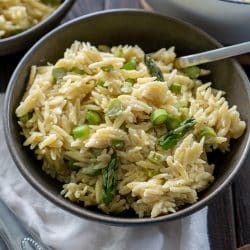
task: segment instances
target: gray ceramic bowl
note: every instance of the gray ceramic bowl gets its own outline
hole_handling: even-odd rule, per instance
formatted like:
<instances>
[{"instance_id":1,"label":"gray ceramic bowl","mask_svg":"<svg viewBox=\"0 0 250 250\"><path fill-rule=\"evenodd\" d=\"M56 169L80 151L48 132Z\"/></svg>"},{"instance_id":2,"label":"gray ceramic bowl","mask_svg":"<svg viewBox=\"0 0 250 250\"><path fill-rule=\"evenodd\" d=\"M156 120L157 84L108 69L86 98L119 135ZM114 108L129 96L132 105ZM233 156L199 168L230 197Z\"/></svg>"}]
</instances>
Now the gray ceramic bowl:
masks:
<instances>
[{"instance_id":1,"label":"gray ceramic bowl","mask_svg":"<svg viewBox=\"0 0 250 250\"><path fill-rule=\"evenodd\" d=\"M25 49L33 45L35 41L36 41L45 34L56 26L64 17L74 2L76 0L64 0L62 4L50 15L47 18L40 22L36 25L25 31L12 36L6 38L0 39L0 56L11 54Z\"/></svg>"},{"instance_id":2,"label":"gray ceramic bowl","mask_svg":"<svg viewBox=\"0 0 250 250\"><path fill-rule=\"evenodd\" d=\"M204 206L211 200L230 182L241 166L247 154L249 146L249 126L243 136L238 140L232 142L230 153L213 155L213 160L218 165L215 169L215 181L208 189L199 194L199 202L184 207L176 213L153 218L147 218L139 219L131 212L120 215L106 215L92 208L84 208L65 199L59 195L61 184L44 173L41 169L41 162L36 161L31 151L22 145L24 139L20 134L20 130L14 113L23 95L30 68L33 64L42 65L47 62L54 62L63 55L65 48L69 47L74 40L89 41L95 45L102 44L112 45L123 44L139 44L145 51L150 52L160 48L175 45L178 55L189 54L219 47L219 43L205 33L195 27L176 19L157 14L134 10L121 10L96 13L81 17L59 27L44 37L32 47L19 64L12 77L8 86L5 103L4 124L7 143L13 158L20 171L30 184L48 199L60 207L80 217L116 225L133 225L153 223L172 220L191 214ZM213 82L215 87L226 91L229 102L238 106L242 118L249 125L250 113L250 87L247 77L239 65L234 60L226 60L207 65L212 71L210 78Z\"/></svg>"},{"instance_id":3,"label":"gray ceramic bowl","mask_svg":"<svg viewBox=\"0 0 250 250\"><path fill-rule=\"evenodd\" d=\"M203 29L213 36L221 42L225 44L231 44L243 42L250 40L250 26L245 24L249 23L250 15L250 2L246 2L245 0L209 0L205 1L197 0L190 0L186 1L180 0L146 0L153 8L155 10L168 15L174 16L181 19L189 22Z\"/></svg>"}]
</instances>

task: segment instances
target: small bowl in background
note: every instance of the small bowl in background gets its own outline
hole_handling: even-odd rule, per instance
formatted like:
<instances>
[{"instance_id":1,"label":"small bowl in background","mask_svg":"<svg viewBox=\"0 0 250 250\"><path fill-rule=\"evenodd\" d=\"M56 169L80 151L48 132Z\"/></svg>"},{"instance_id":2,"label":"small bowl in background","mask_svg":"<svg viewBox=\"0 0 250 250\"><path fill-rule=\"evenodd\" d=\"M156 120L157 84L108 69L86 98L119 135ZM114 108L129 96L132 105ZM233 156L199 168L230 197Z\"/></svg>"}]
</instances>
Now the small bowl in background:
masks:
<instances>
[{"instance_id":1,"label":"small bowl in background","mask_svg":"<svg viewBox=\"0 0 250 250\"><path fill-rule=\"evenodd\" d=\"M15 52L23 50L33 45L36 40L37 40L45 34L52 29L62 20L69 10L75 1L76 0L64 0L57 9L53 12L47 17L39 23L24 31L15 35L5 38L0 39L0 56L11 54L15 53Z\"/></svg>"}]
</instances>

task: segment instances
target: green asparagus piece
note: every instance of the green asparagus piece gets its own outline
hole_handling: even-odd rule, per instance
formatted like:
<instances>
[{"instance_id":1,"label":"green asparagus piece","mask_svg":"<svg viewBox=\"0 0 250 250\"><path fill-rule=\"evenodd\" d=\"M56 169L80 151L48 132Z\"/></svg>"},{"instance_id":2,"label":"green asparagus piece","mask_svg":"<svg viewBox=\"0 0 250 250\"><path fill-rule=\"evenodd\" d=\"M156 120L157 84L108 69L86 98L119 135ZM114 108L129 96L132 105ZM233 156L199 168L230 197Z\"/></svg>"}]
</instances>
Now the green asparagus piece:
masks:
<instances>
[{"instance_id":1,"label":"green asparagus piece","mask_svg":"<svg viewBox=\"0 0 250 250\"><path fill-rule=\"evenodd\" d=\"M146 65L151 76L156 77L158 81L164 81L164 79L161 71L154 61L147 55L145 55L144 59L145 65Z\"/></svg>"},{"instance_id":2,"label":"green asparagus piece","mask_svg":"<svg viewBox=\"0 0 250 250\"><path fill-rule=\"evenodd\" d=\"M190 118L181 123L180 126L166 134L160 137L159 141L159 145L163 148L165 149L169 149L177 144L185 134L189 131L195 126L196 122L194 118Z\"/></svg>"},{"instance_id":3,"label":"green asparagus piece","mask_svg":"<svg viewBox=\"0 0 250 250\"><path fill-rule=\"evenodd\" d=\"M213 128L209 127L205 127L199 132L199 136L197 136L201 139L203 137L209 138L210 137L215 137L216 135L216 133Z\"/></svg>"},{"instance_id":4,"label":"green asparagus piece","mask_svg":"<svg viewBox=\"0 0 250 250\"><path fill-rule=\"evenodd\" d=\"M109 204L112 201L116 191L117 183L117 172L118 164L116 152L115 152L111 155L111 159L107 167L102 171L103 187L102 199L105 204Z\"/></svg>"}]
</instances>

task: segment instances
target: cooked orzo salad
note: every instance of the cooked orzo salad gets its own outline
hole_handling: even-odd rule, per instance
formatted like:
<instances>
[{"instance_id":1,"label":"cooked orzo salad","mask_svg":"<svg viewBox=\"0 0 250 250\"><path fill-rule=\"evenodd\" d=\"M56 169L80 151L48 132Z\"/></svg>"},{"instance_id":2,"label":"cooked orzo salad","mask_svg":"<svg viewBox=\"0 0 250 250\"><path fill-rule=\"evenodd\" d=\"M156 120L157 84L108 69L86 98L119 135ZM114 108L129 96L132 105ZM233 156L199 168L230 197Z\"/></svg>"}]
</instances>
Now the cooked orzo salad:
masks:
<instances>
[{"instance_id":1,"label":"cooked orzo salad","mask_svg":"<svg viewBox=\"0 0 250 250\"><path fill-rule=\"evenodd\" d=\"M229 107L223 91L212 88L210 82L202 83L202 76L209 74L208 70L193 67L177 70L174 65L176 55L173 47L168 49L164 48L147 56L139 46L115 46L111 48L104 46L95 47L88 43L75 41L65 52L64 56L55 63L42 66L32 66L26 92L16 112L25 139L24 146L28 146L42 163L42 168L46 173L62 182L62 196L83 206L96 206L106 213L119 213L132 208L139 217L149 216L153 217L177 211L182 205L196 203L199 192L207 188L214 179L213 172L216 167L207 161L207 153L217 149L223 152L230 151L230 138L238 139L243 133L247 124L241 120L236 106Z\"/></svg>"}]
</instances>

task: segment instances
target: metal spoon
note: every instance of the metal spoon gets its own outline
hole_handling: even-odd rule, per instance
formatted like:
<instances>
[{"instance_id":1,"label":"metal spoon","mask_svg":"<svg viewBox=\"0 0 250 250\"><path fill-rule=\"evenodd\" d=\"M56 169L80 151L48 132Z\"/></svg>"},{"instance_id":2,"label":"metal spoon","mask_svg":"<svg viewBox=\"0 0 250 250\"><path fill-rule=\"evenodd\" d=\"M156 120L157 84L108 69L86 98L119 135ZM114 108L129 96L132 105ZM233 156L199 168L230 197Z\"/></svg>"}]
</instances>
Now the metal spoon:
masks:
<instances>
[{"instance_id":1,"label":"metal spoon","mask_svg":"<svg viewBox=\"0 0 250 250\"><path fill-rule=\"evenodd\" d=\"M234 45L221 48L208 51L191 55L180 57L176 59L175 63L175 67L178 68L183 68L202 64L212 62L239 55L250 52L250 41Z\"/></svg>"}]
</instances>

